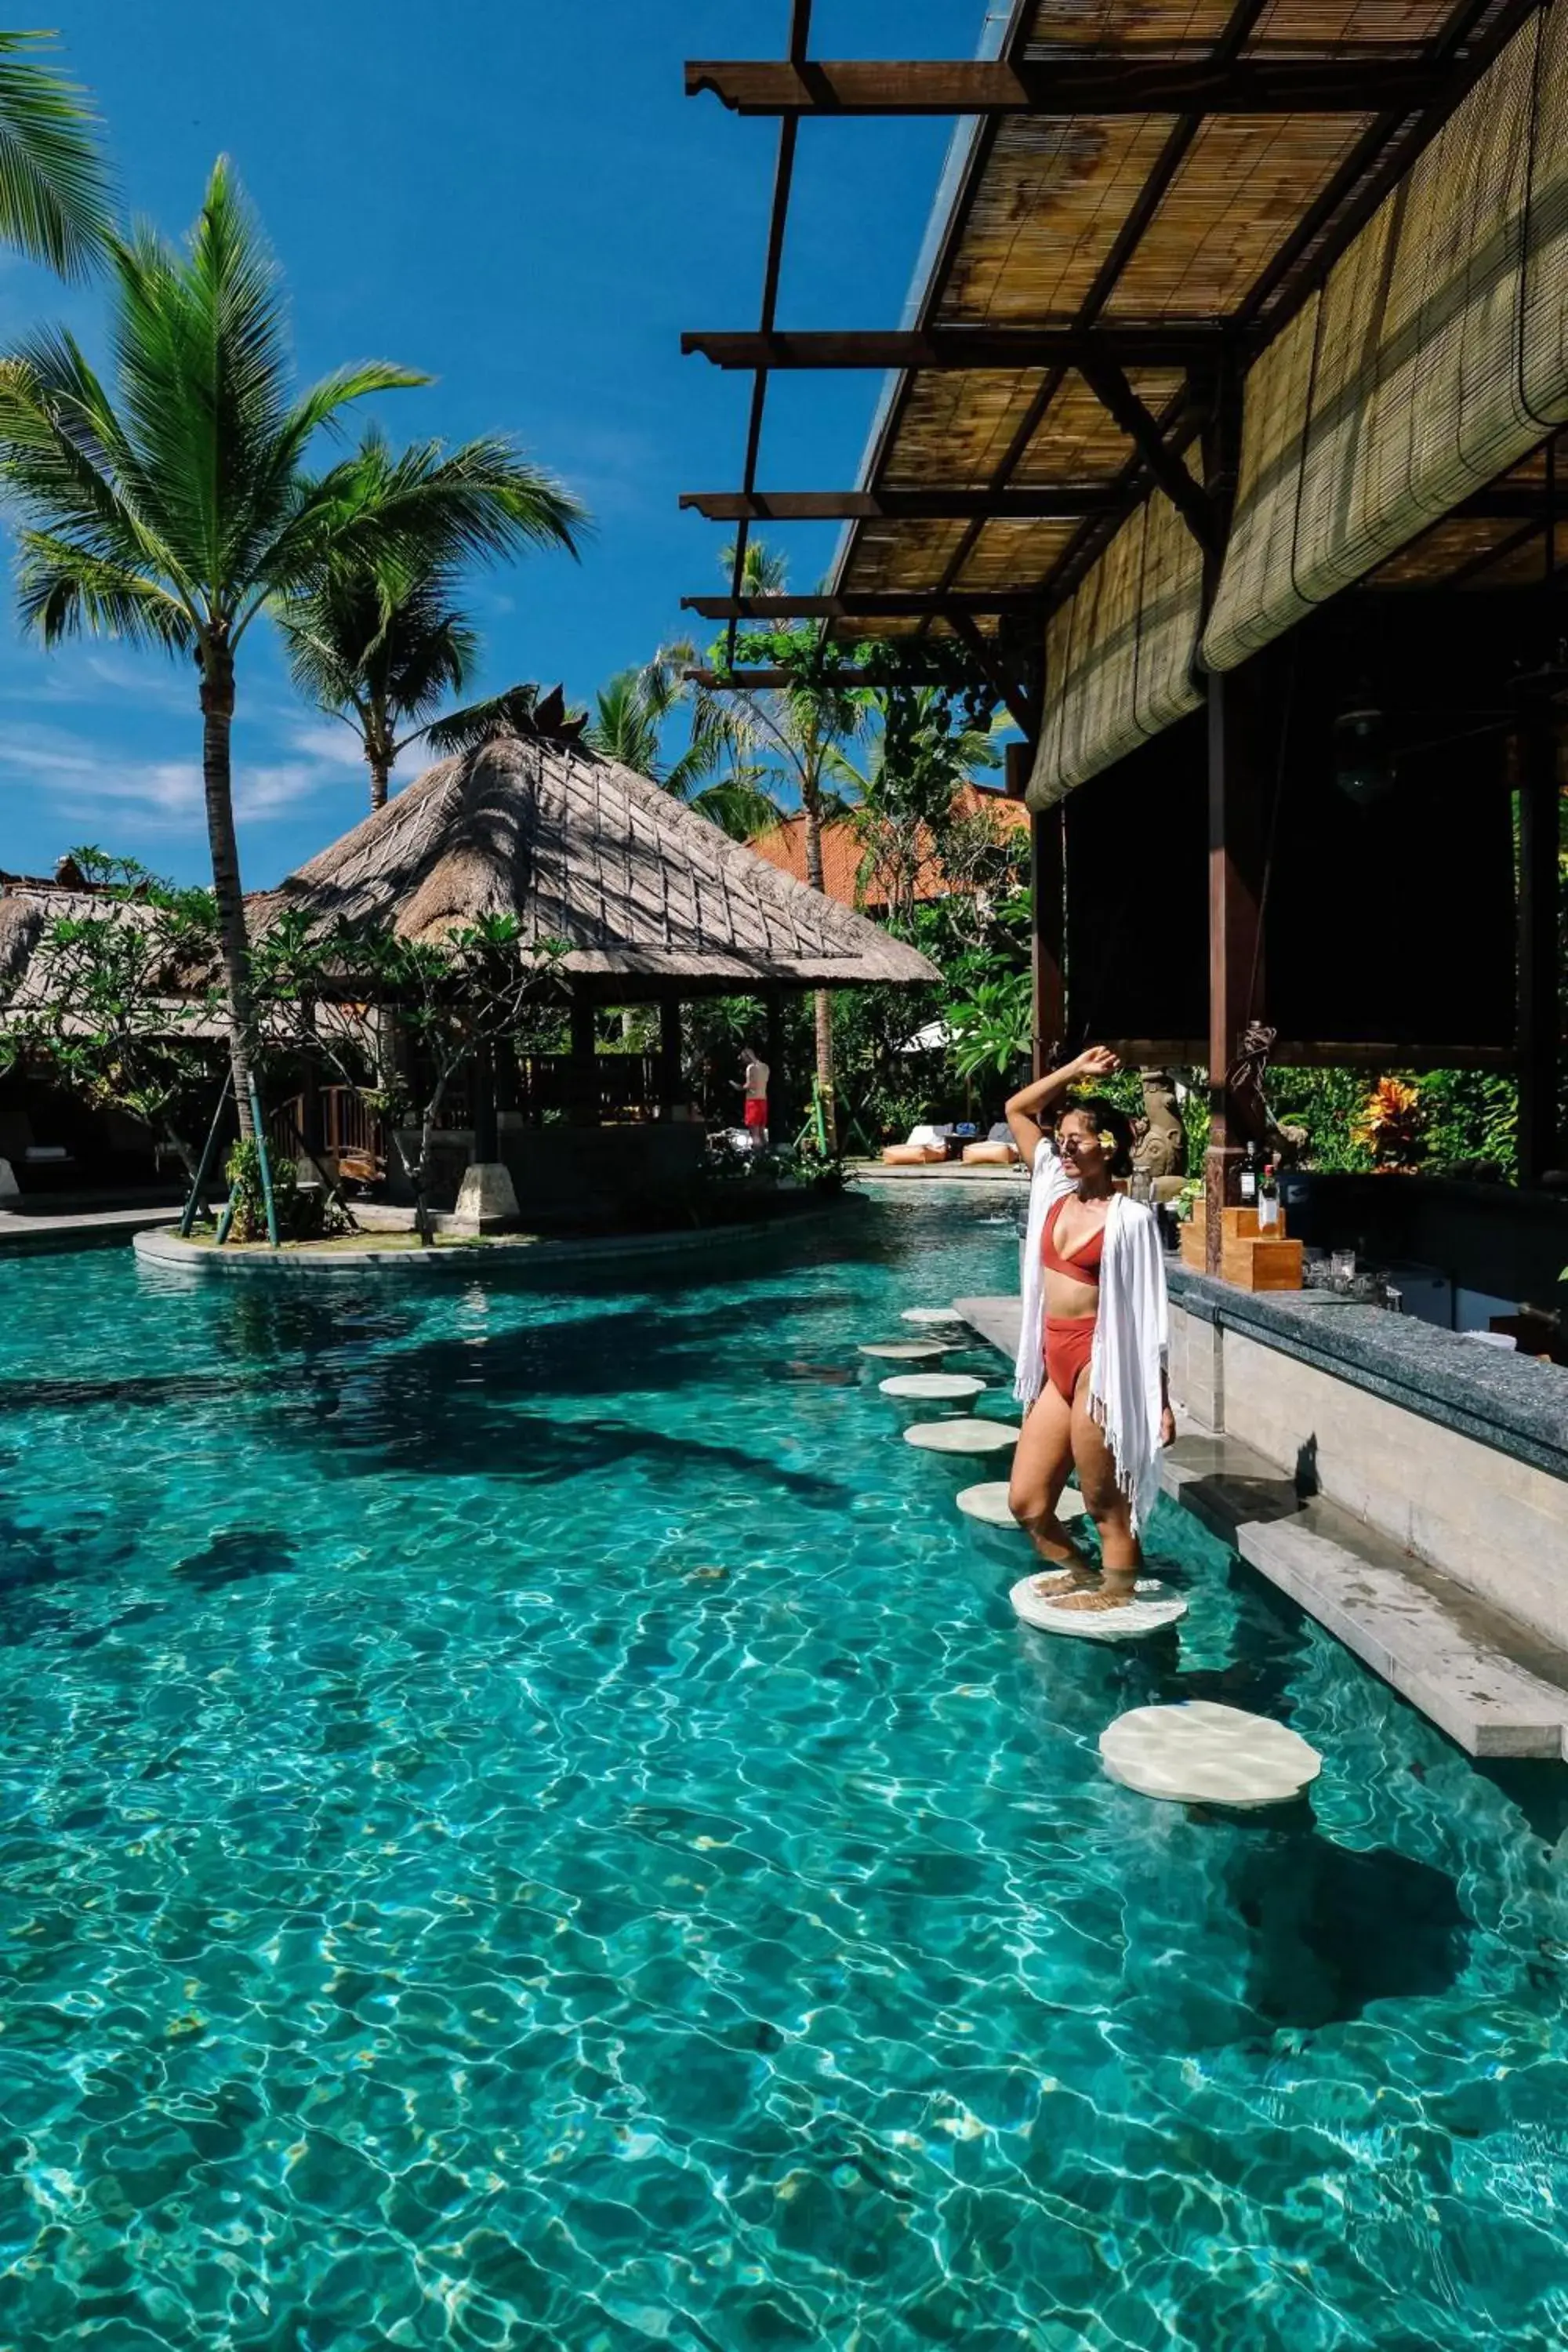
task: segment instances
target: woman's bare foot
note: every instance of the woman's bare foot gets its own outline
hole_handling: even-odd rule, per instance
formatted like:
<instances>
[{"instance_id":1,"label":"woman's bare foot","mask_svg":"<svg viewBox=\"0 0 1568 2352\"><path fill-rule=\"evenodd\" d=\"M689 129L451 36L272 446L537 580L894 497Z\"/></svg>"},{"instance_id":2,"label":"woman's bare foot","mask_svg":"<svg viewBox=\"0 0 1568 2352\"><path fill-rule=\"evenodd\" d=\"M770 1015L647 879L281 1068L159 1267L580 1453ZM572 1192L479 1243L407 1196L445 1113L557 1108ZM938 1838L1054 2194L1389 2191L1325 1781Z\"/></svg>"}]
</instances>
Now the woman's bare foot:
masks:
<instances>
[{"instance_id":1,"label":"woman's bare foot","mask_svg":"<svg viewBox=\"0 0 1568 2352\"><path fill-rule=\"evenodd\" d=\"M1056 1604L1068 1610L1101 1612L1133 1604L1135 1598L1135 1585L1130 1581L1113 1584L1106 1583L1095 1589L1068 1593Z\"/></svg>"},{"instance_id":2,"label":"woman's bare foot","mask_svg":"<svg viewBox=\"0 0 1568 2352\"><path fill-rule=\"evenodd\" d=\"M1064 1594L1083 1592L1097 1590L1099 1581L1098 1572L1086 1561L1082 1566L1061 1574L1041 1575L1030 1580L1032 1591L1043 1599L1056 1599Z\"/></svg>"}]
</instances>

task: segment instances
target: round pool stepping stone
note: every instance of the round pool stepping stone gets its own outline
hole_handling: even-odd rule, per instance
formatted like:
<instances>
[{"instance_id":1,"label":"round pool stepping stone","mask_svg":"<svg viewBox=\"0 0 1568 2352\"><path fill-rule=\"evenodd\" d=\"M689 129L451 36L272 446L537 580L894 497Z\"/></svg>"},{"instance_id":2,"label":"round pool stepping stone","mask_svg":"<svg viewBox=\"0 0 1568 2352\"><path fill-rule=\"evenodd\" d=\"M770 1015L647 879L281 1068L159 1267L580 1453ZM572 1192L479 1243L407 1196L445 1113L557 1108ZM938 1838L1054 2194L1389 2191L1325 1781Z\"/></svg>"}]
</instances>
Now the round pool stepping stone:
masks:
<instances>
[{"instance_id":1,"label":"round pool stepping stone","mask_svg":"<svg viewBox=\"0 0 1568 2352\"><path fill-rule=\"evenodd\" d=\"M860 1344L858 1352L872 1358L908 1362L939 1362L951 1349L948 1345L929 1340L922 1341L909 1340Z\"/></svg>"},{"instance_id":2,"label":"round pool stepping stone","mask_svg":"<svg viewBox=\"0 0 1568 2352\"><path fill-rule=\"evenodd\" d=\"M961 1512L985 1524L1000 1528L1015 1528L1016 1524L1008 1507L1008 1481L994 1481L973 1485L960 1491L955 1499ZM1066 1521L1083 1513L1086 1507L1078 1489L1066 1489L1058 1501L1057 1514L1058 1521Z\"/></svg>"},{"instance_id":3,"label":"round pool stepping stone","mask_svg":"<svg viewBox=\"0 0 1568 2352\"><path fill-rule=\"evenodd\" d=\"M945 1421L913 1424L902 1432L905 1442L932 1451L958 1454L984 1454L1013 1450L1017 1441L1017 1431L1013 1425L978 1417L955 1417Z\"/></svg>"},{"instance_id":4,"label":"round pool stepping stone","mask_svg":"<svg viewBox=\"0 0 1568 2352\"><path fill-rule=\"evenodd\" d=\"M901 1310L901 1319L911 1324L937 1327L959 1325L963 1319L953 1307L914 1307Z\"/></svg>"},{"instance_id":5,"label":"round pool stepping stone","mask_svg":"<svg viewBox=\"0 0 1568 2352\"><path fill-rule=\"evenodd\" d=\"M1033 1629L1057 1635L1105 1643L1123 1642L1146 1637L1178 1622L1187 1614L1188 1603L1154 1580L1142 1579L1134 1588L1136 1598L1117 1609L1103 1611L1066 1608L1035 1590L1038 1580L1053 1571L1038 1569L1014 1585L1008 1596L1018 1617Z\"/></svg>"},{"instance_id":6,"label":"round pool stepping stone","mask_svg":"<svg viewBox=\"0 0 1568 2352\"><path fill-rule=\"evenodd\" d=\"M1143 1706L1121 1715L1100 1734L1100 1751L1108 1775L1141 1794L1171 1801L1208 1803L1248 1809L1292 1801L1321 1773L1322 1756L1293 1730L1270 1719L1212 1701L1194 1701L1177 1705Z\"/></svg>"},{"instance_id":7,"label":"round pool stepping stone","mask_svg":"<svg viewBox=\"0 0 1568 2352\"><path fill-rule=\"evenodd\" d=\"M984 1392L987 1384L975 1376L938 1372L914 1372L889 1376L878 1382L880 1391L890 1396L937 1401L968 1400Z\"/></svg>"}]
</instances>

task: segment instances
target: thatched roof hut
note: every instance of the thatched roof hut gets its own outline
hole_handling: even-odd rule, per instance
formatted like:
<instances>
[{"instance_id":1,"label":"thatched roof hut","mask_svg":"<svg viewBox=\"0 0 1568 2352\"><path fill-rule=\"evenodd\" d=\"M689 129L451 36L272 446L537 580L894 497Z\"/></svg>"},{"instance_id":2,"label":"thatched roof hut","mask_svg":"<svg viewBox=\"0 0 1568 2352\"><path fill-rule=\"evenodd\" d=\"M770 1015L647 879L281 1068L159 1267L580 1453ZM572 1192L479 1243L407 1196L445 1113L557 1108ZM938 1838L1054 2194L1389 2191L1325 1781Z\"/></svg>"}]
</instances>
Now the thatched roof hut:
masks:
<instances>
[{"instance_id":1,"label":"thatched roof hut","mask_svg":"<svg viewBox=\"0 0 1568 2352\"><path fill-rule=\"evenodd\" d=\"M515 917L526 943L564 941L563 971L605 998L655 999L774 987L931 982L941 976L919 952L738 844L645 777L566 737L504 735L435 767L251 907L257 927L286 909L302 911L324 927L341 920L382 925L404 938L428 940L483 918Z\"/></svg>"}]
</instances>

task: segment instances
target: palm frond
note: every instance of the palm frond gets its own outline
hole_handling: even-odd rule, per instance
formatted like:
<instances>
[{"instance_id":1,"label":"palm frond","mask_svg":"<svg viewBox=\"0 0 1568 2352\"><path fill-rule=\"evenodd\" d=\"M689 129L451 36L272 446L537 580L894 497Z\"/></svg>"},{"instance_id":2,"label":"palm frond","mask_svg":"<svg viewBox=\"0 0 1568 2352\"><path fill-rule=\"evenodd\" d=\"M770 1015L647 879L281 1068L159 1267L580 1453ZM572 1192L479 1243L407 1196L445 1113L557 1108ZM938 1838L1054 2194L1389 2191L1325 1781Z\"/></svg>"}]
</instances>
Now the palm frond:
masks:
<instances>
[{"instance_id":1,"label":"palm frond","mask_svg":"<svg viewBox=\"0 0 1568 2352\"><path fill-rule=\"evenodd\" d=\"M532 683L520 683L496 696L456 710L425 729L425 741L441 757L450 756L476 750L500 731L528 733L530 720L540 700L540 688Z\"/></svg>"},{"instance_id":2,"label":"palm frond","mask_svg":"<svg viewBox=\"0 0 1568 2352\"><path fill-rule=\"evenodd\" d=\"M18 612L25 627L36 631L49 646L79 633L106 634L174 653L189 653L196 635L189 616L178 600L141 573L100 558L67 539L37 531L24 531L19 538L16 574Z\"/></svg>"},{"instance_id":3,"label":"palm frond","mask_svg":"<svg viewBox=\"0 0 1568 2352\"><path fill-rule=\"evenodd\" d=\"M84 277L101 257L110 230L110 188L98 142L98 120L82 89L44 63L39 53L53 47L48 36L36 32L0 31L0 237L68 279Z\"/></svg>"},{"instance_id":4,"label":"palm frond","mask_svg":"<svg viewBox=\"0 0 1568 2352\"><path fill-rule=\"evenodd\" d=\"M650 702L645 689L645 673L630 667L615 675L596 695L595 711L584 731L584 739L595 750L655 782L660 781L658 718L656 707Z\"/></svg>"},{"instance_id":5,"label":"palm frond","mask_svg":"<svg viewBox=\"0 0 1568 2352\"><path fill-rule=\"evenodd\" d=\"M759 773L734 773L687 797L686 804L738 841L751 841L780 822L786 813L760 781Z\"/></svg>"}]
</instances>

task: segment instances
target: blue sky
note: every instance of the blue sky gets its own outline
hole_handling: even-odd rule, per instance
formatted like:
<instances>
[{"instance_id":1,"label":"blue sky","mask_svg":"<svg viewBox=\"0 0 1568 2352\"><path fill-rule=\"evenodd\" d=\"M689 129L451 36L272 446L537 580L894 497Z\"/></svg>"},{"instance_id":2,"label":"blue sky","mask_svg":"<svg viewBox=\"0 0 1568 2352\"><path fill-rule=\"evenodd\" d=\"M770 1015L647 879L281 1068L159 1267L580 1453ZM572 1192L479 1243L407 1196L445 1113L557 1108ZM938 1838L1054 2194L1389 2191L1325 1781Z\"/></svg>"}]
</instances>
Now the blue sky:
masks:
<instances>
[{"instance_id":1,"label":"blue sky","mask_svg":"<svg viewBox=\"0 0 1568 2352\"><path fill-rule=\"evenodd\" d=\"M437 9L426 0L62 1L54 20L70 68L96 95L127 208L182 235L217 152L232 155L287 276L300 376L371 355L428 370L438 382L380 404L395 438L506 431L574 485L596 517L581 564L552 555L480 580L472 601L487 646L480 691L525 677L563 680L576 699L680 629L679 595L716 587L721 530L677 510L678 492L739 482L747 383L679 355L681 329L755 325L775 130L680 94L685 57L783 53L787 0L469 0ZM145 652L86 641L47 656L19 638L7 594L0 628L0 868L45 873L69 845L90 840L185 879L205 873L194 677ZM870 327L899 322L949 141L947 124L809 124L804 128L780 323ZM236 779L247 885L267 886L358 819L366 785L347 730L295 700L272 644L256 634L240 676ZM873 377L773 379L761 479L779 488L852 483L880 386ZM813 45L819 55L970 55L979 37L984 0L818 0ZM0 341L62 318L102 357L100 298L0 258ZM829 562L834 532L796 527L786 535L795 584L808 587Z\"/></svg>"}]
</instances>

